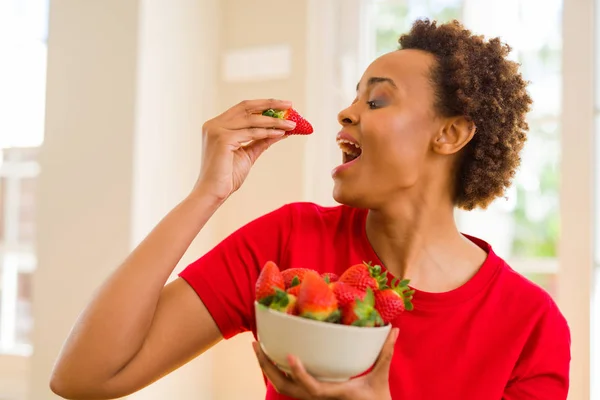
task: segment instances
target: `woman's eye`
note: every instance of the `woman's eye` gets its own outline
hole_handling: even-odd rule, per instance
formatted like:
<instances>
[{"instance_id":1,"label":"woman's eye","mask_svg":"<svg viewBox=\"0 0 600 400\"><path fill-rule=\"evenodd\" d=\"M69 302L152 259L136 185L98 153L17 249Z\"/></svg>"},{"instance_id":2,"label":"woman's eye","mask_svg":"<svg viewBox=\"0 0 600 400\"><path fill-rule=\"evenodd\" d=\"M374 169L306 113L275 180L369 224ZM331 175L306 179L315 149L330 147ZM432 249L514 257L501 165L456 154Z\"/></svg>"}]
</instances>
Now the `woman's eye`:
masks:
<instances>
[{"instance_id":1,"label":"woman's eye","mask_svg":"<svg viewBox=\"0 0 600 400\"><path fill-rule=\"evenodd\" d=\"M370 109L375 109L379 108L383 106L382 102L378 100L371 100L373 101L368 101L367 104L368 105Z\"/></svg>"}]
</instances>

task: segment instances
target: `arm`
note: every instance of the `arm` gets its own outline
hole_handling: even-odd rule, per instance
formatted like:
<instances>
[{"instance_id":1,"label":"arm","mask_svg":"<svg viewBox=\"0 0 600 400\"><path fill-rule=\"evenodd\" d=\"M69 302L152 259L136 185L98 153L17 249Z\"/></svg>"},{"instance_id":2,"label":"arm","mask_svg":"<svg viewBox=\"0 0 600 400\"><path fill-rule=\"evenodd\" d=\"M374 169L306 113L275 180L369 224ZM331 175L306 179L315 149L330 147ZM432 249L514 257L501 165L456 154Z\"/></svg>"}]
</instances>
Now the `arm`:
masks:
<instances>
[{"instance_id":1,"label":"arm","mask_svg":"<svg viewBox=\"0 0 600 400\"><path fill-rule=\"evenodd\" d=\"M177 367L204 351L220 339L220 333L203 304L187 284L178 279L162 289L173 269L191 242L213 213L217 207L205 197L189 197L168 214L101 288L78 320L60 355L51 379L51 387L54 392L66 398L112 398L122 396L149 384L164 373ZM198 318L188 318L195 314Z\"/></svg>"},{"instance_id":2,"label":"arm","mask_svg":"<svg viewBox=\"0 0 600 400\"><path fill-rule=\"evenodd\" d=\"M502 400L527 400L532 399L563 400L567 399L569 384L570 346L570 332L566 321L554 303L549 300L551 303L548 310L530 337L513 372L513 376L506 388Z\"/></svg>"},{"instance_id":3,"label":"arm","mask_svg":"<svg viewBox=\"0 0 600 400\"><path fill-rule=\"evenodd\" d=\"M203 162L199 180L191 194L170 212L107 280L78 319L67 340L53 370L50 386L55 393L65 398L90 399L106 399L124 396L142 388L203 352L220 340L221 333L205 306L188 284L179 279L165 287L166 281L193 240L225 199L241 186L252 165L262 152L282 137L284 131L294 128L280 120L254 114L261 109L290 107L288 103L272 100L258 100L240 103L204 125Z\"/></svg>"}]
</instances>

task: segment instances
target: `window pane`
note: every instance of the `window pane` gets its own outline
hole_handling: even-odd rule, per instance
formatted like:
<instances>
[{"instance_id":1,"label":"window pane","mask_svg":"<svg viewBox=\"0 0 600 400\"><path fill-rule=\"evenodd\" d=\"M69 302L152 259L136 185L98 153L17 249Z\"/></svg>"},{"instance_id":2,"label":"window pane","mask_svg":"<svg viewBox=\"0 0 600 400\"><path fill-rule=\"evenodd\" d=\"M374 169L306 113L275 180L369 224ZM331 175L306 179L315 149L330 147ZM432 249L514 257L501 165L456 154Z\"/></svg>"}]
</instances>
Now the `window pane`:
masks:
<instances>
[{"instance_id":1,"label":"window pane","mask_svg":"<svg viewBox=\"0 0 600 400\"><path fill-rule=\"evenodd\" d=\"M20 182L19 213L19 225L18 230L19 236L18 240L20 244L34 244L36 231L35 208L35 202L36 178L22 178Z\"/></svg>"},{"instance_id":2,"label":"window pane","mask_svg":"<svg viewBox=\"0 0 600 400\"><path fill-rule=\"evenodd\" d=\"M376 19L375 27L376 31L376 56L395 50L398 46L398 42L399 34L409 31L412 21L418 18L426 18L433 19L443 22L449 21L453 19L459 19L462 13L462 0L395 0L390 1L374 1L373 6L375 10L374 14Z\"/></svg>"},{"instance_id":3,"label":"window pane","mask_svg":"<svg viewBox=\"0 0 600 400\"><path fill-rule=\"evenodd\" d=\"M40 147L13 147L11 148L7 148L3 150L4 154L4 162L20 162L37 161L39 156L40 151Z\"/></svg>"},{"instance_id":4,"label":"window pane","mask_svg":"<svg viewBox=\"0 0 600 400\"><path fill-rule=\"evenodd\" d=\"M595 174L594 178L595 184L595 203L594 208L595 224L595 260L597 268L600 268L600 115L596 115L595 128L595 150L594 154L595 158L595 169L594 167ZM600 98L600 92L597 97ZM600 291L600 286L597 287ZM597 284L600 284L599 280ZM596 80L600 81L600 79Z\"/></svg>"},{"instance_id":5,"label":"window pane","mask_svg":"<svg viewBox=\"0 0 600 400\"><path fill-rule=\"evenodd\" d=\"M24 344L29 346L32 342L31 336L33 327L32 304L32 273L19 273L18 279L16 320L16 327L15 341L17 345Z\"/></svg>"},{"instance_id":6,"label":"window pane","mask_svg":"<svg viewBox=\"0 0 600 400\"><path fill-rule=\"evenodd\" d=\"M5 214L6 194L6 183L4 178L0 176L0 246L5 240L5 230L6 218Z\"/></svg>"},{"instance_id":7,"label":"window pane","mask_svg":"<svg viewBox=\"0 0 600 400\"><path fill-rule=\"evenodd\" d=\"M4 275L3 270L4 272L3 264L4 266L4 258L0 252L0 324L2 323L2 319L3 317L2 313L3 307L3 284L4 278L3 280ZM3 339L2 329L0 329L0 351L2 347L3 346L1 346L5 339L4 337Z\"/></svg>"},{"instance_id":8,"label":"window pane","mask_svg":"<svg viewBox=\"0 0 600 400\"><path fill-rule=\"evenodd\" d=\"M522 165L515 179L515 208L511 211L515 222L515 228L511 256L520 258L529 257L556 257L560 230L559 221L559 162L560 153L559 130L559 123L557 119L530 121L530 132L528 140L523 151Z\"/></svg>"}]
</instances>

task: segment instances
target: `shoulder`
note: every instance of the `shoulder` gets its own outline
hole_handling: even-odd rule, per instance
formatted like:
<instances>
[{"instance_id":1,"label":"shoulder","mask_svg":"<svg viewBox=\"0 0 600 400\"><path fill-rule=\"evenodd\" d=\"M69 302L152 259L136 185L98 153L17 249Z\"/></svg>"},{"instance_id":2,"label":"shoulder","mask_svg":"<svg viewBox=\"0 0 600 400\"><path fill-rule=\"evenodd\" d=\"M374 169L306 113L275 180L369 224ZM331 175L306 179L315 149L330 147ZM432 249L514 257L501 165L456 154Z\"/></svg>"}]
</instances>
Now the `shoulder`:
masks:
<instances>
[{"instance_id":1,"label":"shoulder","mask_svg":"<svg viewBox=\"0 0 600 400\"><path fill-rule=\"evenodd\" d=\"M498 283L501 287L502 293L506 306L514 312L527 318L531 318L538 325L551 326L562 331L568 336L568 325L565 318L551 294L545 289L508 265L504 260L500 259L504 265L501 271Z\"/></svg>"},{"instance_id":2,"label":"shoulder","mask_svg":"<svg viewBox=\"0 0 600 400\"><path fill-rule=\"evenodd\" d=\"M482 270L485 270L490 278L488 289L485 296L492 303L497 305L497 309L502 313L504 320L508 319L518 323L519 325L532 327L544 321L549 321L567 327L566 321L552 295L544 288L514 268L504 259L497 254L489 243L477 237L465 235L472 241L487 252L488 256Z\"/></svg>"}]
</instances>

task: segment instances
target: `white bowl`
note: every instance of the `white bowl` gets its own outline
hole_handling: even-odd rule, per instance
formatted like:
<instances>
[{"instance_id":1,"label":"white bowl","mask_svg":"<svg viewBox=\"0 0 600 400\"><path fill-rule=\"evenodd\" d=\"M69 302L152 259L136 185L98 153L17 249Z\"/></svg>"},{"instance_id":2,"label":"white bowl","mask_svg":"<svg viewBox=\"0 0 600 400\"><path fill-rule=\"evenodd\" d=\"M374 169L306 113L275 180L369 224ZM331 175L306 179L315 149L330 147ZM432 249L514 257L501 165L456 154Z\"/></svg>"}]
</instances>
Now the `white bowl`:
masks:
<instances>
[{"instance_id":1,"label":"white bowl","mask_svg":"<svg viewBox=\"0 0 600 400\"><path fill-rule=\"evenodd\" d=\"M291 354L297 357L301 361L308 373L320 381L333 382L342 382L361 374L373 366L391 329L391 325L380 327L359 327L315 321L287 314L264 307L255 302L255 307L258 339L265 354L282 370L289 373L290 369L286 357Z\"/></svg>"}]
</instances>

